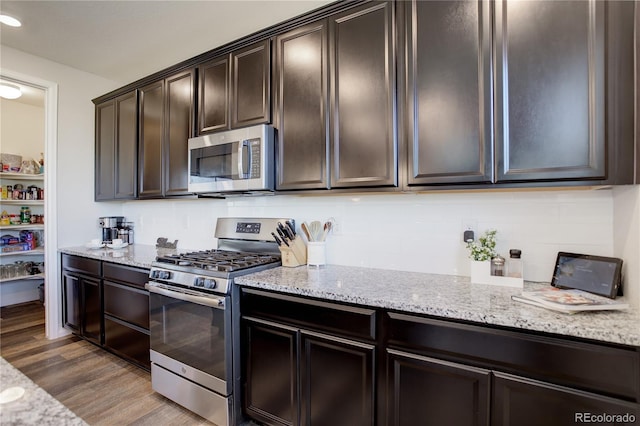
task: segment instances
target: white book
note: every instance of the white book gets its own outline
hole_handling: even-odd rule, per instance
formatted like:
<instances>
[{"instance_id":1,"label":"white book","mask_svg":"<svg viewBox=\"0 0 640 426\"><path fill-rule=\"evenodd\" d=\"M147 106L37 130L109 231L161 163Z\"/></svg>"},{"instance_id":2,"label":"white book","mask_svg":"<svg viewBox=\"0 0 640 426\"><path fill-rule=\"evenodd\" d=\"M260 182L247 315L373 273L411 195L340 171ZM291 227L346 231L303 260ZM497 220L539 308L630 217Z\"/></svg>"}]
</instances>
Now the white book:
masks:
<instances>
[{"instance_id":1,"label":"white book","mask_svg":"<svg viewBox=\"0 0 640 426\"><path fill-rule=\"evenodd\" d=\"M553 287L549 287L544 289L524 292L520 295L513 295L512 300L566 313L572 313L584 311L605 310L618 310L630 308L628 303L611 299L580 290L570 289L564 290Z\"/></svg>"}]
</instances>

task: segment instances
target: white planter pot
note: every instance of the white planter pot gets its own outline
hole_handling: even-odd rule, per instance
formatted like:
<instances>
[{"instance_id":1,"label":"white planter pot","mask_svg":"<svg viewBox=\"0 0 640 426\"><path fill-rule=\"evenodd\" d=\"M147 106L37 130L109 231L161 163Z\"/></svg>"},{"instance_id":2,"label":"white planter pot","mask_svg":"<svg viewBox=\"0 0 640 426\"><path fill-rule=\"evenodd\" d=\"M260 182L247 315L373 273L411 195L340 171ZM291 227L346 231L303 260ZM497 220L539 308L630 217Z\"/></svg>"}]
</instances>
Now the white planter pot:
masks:
<instances>
[{"instance_id":1,"label":"white planter pot","mask_svg":"<svg viewBox=\"0 0 640 426\"><path fill-rule=\"evenodd\" d=\"M481 284L489 284L491 279L490 270L490 261L477 261L471 260L471 282Z\"/></svg>"}]
</instances>

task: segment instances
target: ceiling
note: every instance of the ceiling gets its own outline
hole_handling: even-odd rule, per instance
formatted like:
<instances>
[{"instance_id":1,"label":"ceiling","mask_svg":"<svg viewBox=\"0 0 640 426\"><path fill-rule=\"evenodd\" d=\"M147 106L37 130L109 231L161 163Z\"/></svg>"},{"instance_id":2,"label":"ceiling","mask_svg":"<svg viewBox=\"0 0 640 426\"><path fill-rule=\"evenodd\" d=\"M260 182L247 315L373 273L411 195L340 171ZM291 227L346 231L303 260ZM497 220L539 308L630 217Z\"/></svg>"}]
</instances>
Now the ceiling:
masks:
<instances>
[{"instance_id":1,"label":"ceiling","mask_svg":"<svg viewBox=\"0 0 640 426\"><path fill-rule=\"evenodd\" d=\"M22 27L16 28L0 25L0 43L18 50L97 75L124 85L180 62L237 39L329 3L334 0L292 0L286 1L266 0L248 1L244 0L228 1L217 0L129 1L23 1L1 0L0 11L22 20Z\"/></svg>"}]
</instances>

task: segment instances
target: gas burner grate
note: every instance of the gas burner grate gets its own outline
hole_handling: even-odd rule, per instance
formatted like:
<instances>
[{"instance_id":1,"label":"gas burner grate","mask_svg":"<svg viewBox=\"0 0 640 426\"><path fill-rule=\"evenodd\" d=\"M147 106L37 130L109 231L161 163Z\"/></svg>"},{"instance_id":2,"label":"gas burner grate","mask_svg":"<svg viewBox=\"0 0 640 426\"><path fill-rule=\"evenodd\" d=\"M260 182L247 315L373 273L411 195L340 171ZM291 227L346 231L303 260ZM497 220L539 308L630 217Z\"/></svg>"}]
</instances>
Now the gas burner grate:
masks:
<instances>
[{"instance_id":1,"label":"gas burner grate","mask_svg":"<svg viewBox=\"0 0 640 426\"><path fill-rule=\"evenodd\" d=\"M280 261L280 257L276 255L242 252L237 252L222 250L205 250L181 254L174 254L163 256L157 256L156 262L182 266L188 266L204 270L223 272L231 272Z\"/></svg>"}]
</instances>

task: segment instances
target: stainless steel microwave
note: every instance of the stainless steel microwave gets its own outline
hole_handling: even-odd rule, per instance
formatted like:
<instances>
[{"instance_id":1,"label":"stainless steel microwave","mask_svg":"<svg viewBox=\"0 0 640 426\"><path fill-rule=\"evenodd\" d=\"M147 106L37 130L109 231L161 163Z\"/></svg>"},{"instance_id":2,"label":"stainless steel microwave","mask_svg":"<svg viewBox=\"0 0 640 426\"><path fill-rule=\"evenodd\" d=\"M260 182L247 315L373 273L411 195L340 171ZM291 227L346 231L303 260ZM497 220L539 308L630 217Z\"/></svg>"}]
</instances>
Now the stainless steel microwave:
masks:
<instances>
[{"instance_id":1,"label":"stainless steel microwave","mask_svg":"<svg viewBox=\"0 0 640 426\"><path fill-rule=\"evenodd\" d=\"M188 139L189 156L188 161L189 175L188 188L189 192L200 194L228 195L267 192L272 192L274 188L274 128L269 125L259 125L206 135Z\"/></svg>"}]
</instances>

